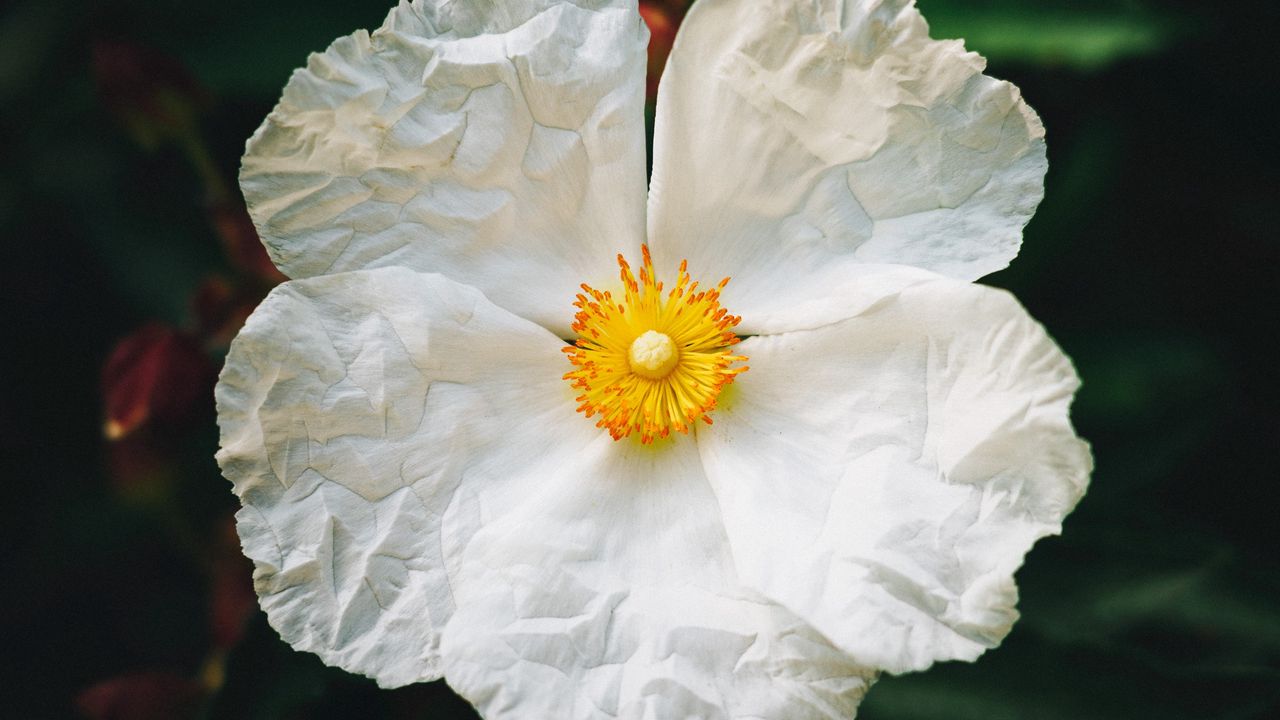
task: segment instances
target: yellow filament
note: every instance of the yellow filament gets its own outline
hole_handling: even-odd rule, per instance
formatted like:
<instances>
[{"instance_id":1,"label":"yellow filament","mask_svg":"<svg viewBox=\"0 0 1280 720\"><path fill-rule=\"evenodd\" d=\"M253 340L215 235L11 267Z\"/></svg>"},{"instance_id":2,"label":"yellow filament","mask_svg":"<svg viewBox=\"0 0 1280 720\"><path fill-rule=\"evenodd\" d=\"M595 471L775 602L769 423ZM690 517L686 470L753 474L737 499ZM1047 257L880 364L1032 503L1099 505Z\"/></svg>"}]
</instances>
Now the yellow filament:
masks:
<instances>
[{"instance_id":1,"label":"yellow filament","mask_svg":"<svg viewBox=\"0 0 1280 720\"><path fill-rule=\"evenodd\" d=\"M607 429L616 441L636 433L644 444L668 437L673 430L684 434L699 419L711 425L710 413L722 388L747 369L745 365L731 366L748 358L730 353L729 347L740 341L732 329L742 320L719 306L719 297L730 278L724 278L715 288L699 291L682 261L675 286L663 296L663 283L656 281L648 246L642 246L643 263L637 281L624 257L618 256L624 296L619 299L584 284L573 306L578 308L572 328L580 335L574 346L564 348L575 368L563 376L580 392L578 410L589 418L600 415L596 426Z\"/></svg>"}]
</instances>

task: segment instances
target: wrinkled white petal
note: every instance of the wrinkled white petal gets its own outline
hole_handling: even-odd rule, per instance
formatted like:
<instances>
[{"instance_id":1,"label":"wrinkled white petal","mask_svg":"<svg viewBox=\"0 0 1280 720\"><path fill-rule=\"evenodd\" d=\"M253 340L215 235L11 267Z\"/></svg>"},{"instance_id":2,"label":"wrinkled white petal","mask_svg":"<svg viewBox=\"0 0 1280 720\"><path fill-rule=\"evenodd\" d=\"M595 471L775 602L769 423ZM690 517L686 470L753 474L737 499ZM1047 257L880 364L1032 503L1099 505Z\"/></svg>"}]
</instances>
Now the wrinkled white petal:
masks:
<instances>
[{"instance_id":1,"label":"wrinkled white petal","mask_svg":"<svg viewBox=\"0 0 1280 720\"><path fill-rule=\"evenodd\" d=\"M724 294L724 305L744 317L740 330L756 334L755 318L815 294L830 294L854 281L857 263L906 264L968 280L1004 267L1018 252L1022 230L1042 196L1046 165L1042 125L1013 85L981 75L984 59L963 49L961 41L931 41L926 23L909 0L699 0L682 25L659 87L648 237L659 268L672 266L684 257L696 271L735 278Z\"/></svg>"},{"instance_id":2,"label":"wrinkled white petal","mask_svg":"<svg viewBox=\"0 0 1280 720\"><path fill-rule=\"evenodd\" d=\"M317 653L325 662L374 677L386 687L439 677L439 634L454 607L452 582L458 550L485 521L507 510L475 503L475 488L502 487L566 462L574 444L550 445L548 427L569 424L557 435L587 443L599 433L574 416L572 393L561 377L566 365L559 340L549 332L490 303L476 290L436 275L388 267L289 282L276 289L253 314L232 347L216 392L222 438L218 461L244 505L237 518L244 551L255 563L255 585L270 622L293 647Z\"/></svg>"},{"instance_id":3,"label":"wrinkled white petal","mask_svg":"<svg viewBox=\"0 0 1280 720\"><path fill-rule=\"evenodd\" d=\"M540 480L538 493L511 514L479 531L466 551L458 584L458 608L446 628L442 647L446 680L490 720L719 719L848 719L875 673L855 666L814 630L777 605L739 590L719 512L689 437L647 448L629 440L616 443L603 435L569 464Z\"/></svg>"},{"instance_id":4,"label":"wrinkled white petal","mask_svg":"<svg viewBox=\"0 0 1280 720\"><path fill-rule=\"evenodd\" d=\"M643 238L645 178L643 107L646 31L632 3L618 0L528 0L508 3L419 0L401 3L373 35L361 31L339 40L293 75L279 104L249 142L240 178L249 209L274 261L290 277L305 277L380 266L398 266L439 273L481 289L493 302L564 335L572 314L567 311L579 282L614 275L613 259L618 251L633 252Z\"/></svg>"},{"instance_id":5,"label":"wrinkled white petal","mask_svg":"<svg viewBox=\"0 0 1280 720\"><path fill-rule=\"evenodd\" d=\"M1086 444L1074 435L1067 410L1078 381L1070 362L1019 305L1004 292L942 279L913 286L845 321L814 330L750 338L738 346L752 366L726 393L712 426L699 429L698 446L723 514L742 582L794 611L860 664L896 672L923 669L936 660L974 658L1006 636L1016 617L1013 574L1036 539L1054 532L1084 492L1092 461Z\"/></svg>"}]
</instances>

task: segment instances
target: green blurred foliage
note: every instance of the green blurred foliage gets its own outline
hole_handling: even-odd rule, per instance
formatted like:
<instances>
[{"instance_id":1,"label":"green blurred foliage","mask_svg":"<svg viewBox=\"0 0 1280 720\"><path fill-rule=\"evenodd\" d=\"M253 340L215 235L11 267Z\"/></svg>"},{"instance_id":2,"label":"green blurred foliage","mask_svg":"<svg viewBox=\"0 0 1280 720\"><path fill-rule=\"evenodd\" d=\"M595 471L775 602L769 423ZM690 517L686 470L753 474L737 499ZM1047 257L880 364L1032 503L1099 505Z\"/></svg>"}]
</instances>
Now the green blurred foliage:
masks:
<instances>
[{"instance_id":1,"label":"green blurred foliage","mask_svg":"<svg viewBox=\"0 0 1280 720\"><path fill-rule=\"evenodd\" d=\"M1151 5L1133 0L922 0L918 3L928 19L935 37L964 38L969 46L995 63L1012 62L1031 63L1047 67L1064 66L1081 71L1098 71L1119 60L1153 54L1166 48L1181 35L1191 32L1193 19L1184 14L1161 12Z\"/></svg>"},{"instance_id":2,"label":"green blurred foliage","mask_svg":"<svg viewBox=\"0 0 1280 720\"><path fill-rule=\"evenodd\" d=\"M1277 13L1274 2L1240 2L1216 9L1189 2L920 0L937 37L959 37L990 59L990 73L1016 82L1047 126L1050 160L1046 199L1029 228L1021 257L986 282L1012 289L1074 359L1084 380L1074 417L1098 458L1093 487L1059 537L1038 544L1019 575L1023 618L1005 643L973 664L945 663L925 673L883 679L871 692L859 716L872 720L975 720L1085 718L1239 719L1280 717L1280 530L1274 517L1280 494L1280 399L1275 316L1266 310L1280 267L1280 153L1271 106L1280 95L1274 59ZM8 489L0 539L0 616L5 624L0 704L13 717L74 717L72 699L83 687L115 675L158 668L197 676L207 659L209 580L200 569L205 539L236 505L212 460L214 429L184 437L159 463L164 492L130 496L117 491L101 431L97 373L115 341L147 320L189 323L191 292L209 272L230 273L204 207L204 187L179 149L137 147L103 107L89 78L89 47L95 39L126 39L175 55L210 91L213 99L199 122L217 171L233 179L244 141L273 105L290 71L336 36L381 22L385 4L333 0L197 3L174 0L23 0L0 8L0 228L7 252L0 279L6 339L0 351L0 472ZM226 660L225 681L206 707L206 718L462 718L471 712L440 683L388 692L285 647L258 614Z\"/></svg>"}]
</instances>

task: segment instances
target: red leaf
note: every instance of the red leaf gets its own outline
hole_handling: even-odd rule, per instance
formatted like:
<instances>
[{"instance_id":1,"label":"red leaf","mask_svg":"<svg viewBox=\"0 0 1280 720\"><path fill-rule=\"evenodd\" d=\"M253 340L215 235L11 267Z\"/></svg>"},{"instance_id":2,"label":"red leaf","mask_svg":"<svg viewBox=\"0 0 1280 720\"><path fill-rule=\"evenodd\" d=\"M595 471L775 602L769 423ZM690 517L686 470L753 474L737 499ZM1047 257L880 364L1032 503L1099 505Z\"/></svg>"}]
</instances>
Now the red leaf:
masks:
<instances>
[{"instance_id":1,"label":"red leaf","mask_svg":"<svg viewBox=\"0 0 1280 720\"><path fill-rule=\"evenodd\" d=\"M223 246L223 250L232 266L252 277L273 286L288 279L275 266L270 259L244 206L238 202L227 201L214 204L210 212L212 221Z\"/></svg>"},{"instance_id":2,"label":"red leaf","mask_svg":"<svg viewBox=\"0 0 1280 720\"><path fill-rule=\"evenodd\" d=\"M679 0L640 0L639 11L650 31L650 39L648 47L648 68L646 84L646 97L650 103L656 99L658 84L667 58L672 48L678 27L687 9L687 3Z\"/></svg>"},{"instance_id":3,"label":"red leaf","mask_svg":"<svg viewBox=\"0 0 1280 720\"><path fill-rule=\"evenodd\" d=\"M94 44L91 63L93 75L101 98L112 115L145 147L155 147L163 140L191 131L198 110L208 103L208 95L177 60L147 47L121 41L100 41Z\"/></svg>"},{"instance_id":4,"label":"red leaf","mask_svg":"<svg viewBox=\"0 0 1280 720\"><path fill-rule=\"evenodd\" d=\"M261 287L244 287L219 276L210 276L203 281L192 298L192 309L196 322L198 335L206 348L212 351L225 350L236 335L255 307L260 303L265 292Z\"/></svg>"},{"instance_id":5,"label":"red leaf","mask_svg":"<svg viewBox=\"0 0 1280 720\"><path fill-rule=\"evenodd\" d=\"M243 555L233 516L228 518L219 528L211 574L211 628L215 650L226 651L234 647L242 637L247 620L257 608L257 600L252 584L252 563Z\"/></svg>"},{"instance_id":6,"label":"red leaf","mask_svg":"<svg viewBox=\"0 0 1280 720\"><path fill-rule=\"evenodd\" d=\"M212 406L212 387L216 375L213 365L195 340L175 329L159 324L148 324L117 343L103 369L102 384L104 400L104 433L109 440L121 439L148 423L164 429L180 426Z\"/></svg>"},{"instance_id":7,"label":"red leaf","mask_svg":"<svg viewBox=\"0 0 1280 720\"><path fill-rule=\"evenodd\" d=\"M194 680L169 672L153 671L116 677L98 683L82 691L76 698L76 704L83 715L94 720L176 720L193 717L204 694L202 686Z\"/></svg>"}]
</instances>

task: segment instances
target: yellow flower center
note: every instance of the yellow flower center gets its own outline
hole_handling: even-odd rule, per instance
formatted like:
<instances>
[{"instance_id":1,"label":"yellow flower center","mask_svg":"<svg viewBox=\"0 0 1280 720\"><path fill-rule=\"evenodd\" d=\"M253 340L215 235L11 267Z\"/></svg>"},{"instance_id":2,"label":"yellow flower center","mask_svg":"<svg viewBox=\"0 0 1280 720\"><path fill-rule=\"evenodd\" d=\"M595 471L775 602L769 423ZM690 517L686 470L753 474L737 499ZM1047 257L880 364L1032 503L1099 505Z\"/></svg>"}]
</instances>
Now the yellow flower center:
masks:
<instances>
[{"instance_id":1,"label":"yellow flower center","mask_svg":"<svg viewBox=\"0 0 1280 720\"><path fill-rule=\"evenodd\" d=\"M722 388L747 369L745 365L731 366L748 358L730 353L729 347L740 341L732 330L741 320L719 306L720 293L730 279L725 277L715 288L700 291L687 272L687 262L681 262L676 285L663 296L663 283L656 280L648 247L642 246L643 262L637 281L624 257L618 256L624 297L616 299L610 291L601 292L585 284L574 305L578 309L572 328L580 335L575 345L564 349L575 368L563 377L582 393L576 398L580 404L577 409L589 418L600 414L597 427L606 428L616 441L637 432L643 444L668 436L672 430L684 433L699 419L711 425L710 413Z\"/></svg>"}]
</instances>

